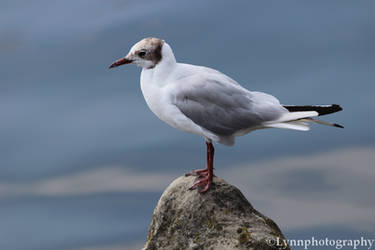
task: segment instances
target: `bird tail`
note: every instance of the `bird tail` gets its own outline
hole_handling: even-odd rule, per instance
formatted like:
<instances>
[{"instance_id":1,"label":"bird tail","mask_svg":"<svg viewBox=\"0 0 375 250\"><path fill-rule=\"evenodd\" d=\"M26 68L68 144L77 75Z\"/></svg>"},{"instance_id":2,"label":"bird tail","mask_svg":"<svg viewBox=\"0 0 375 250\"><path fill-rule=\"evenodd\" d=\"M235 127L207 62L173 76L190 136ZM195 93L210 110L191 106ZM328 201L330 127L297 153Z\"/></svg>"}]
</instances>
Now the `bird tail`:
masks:
<instances>
[{"instance_id":1,"label":"bird tail","mask_svg":"<svg viewBox=\"0 0 375 250\"><path fill-rule=\"evenodd\" d=\"M274 121L270 121L263 124L265 127L276 128L294 129L295 130L305 131L309 130L309 123L315 123L335 127L344 128L341 124L331 123L316 119L312 118L313 117L334 113L343 110L340 106L336 104L332 105L312 105L300 106L286 105L284 106L289 112L283 115L278 119Z\"/></svg>"}]
</instances>

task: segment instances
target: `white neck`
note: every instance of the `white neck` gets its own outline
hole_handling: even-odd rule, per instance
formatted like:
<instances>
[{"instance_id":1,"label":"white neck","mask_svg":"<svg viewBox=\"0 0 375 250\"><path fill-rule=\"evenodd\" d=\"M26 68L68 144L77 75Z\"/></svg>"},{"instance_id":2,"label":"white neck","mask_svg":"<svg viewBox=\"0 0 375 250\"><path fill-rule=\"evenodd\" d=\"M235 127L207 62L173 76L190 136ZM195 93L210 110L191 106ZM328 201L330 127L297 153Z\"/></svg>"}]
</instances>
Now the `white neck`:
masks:
<instances>
[{"instance_id":1,"label":"white neck","mask_svg":"<svg viewBox=\"0 0 375 250\"><path fill-rule=\"evenodd\" d=\"M169 64L169 65L177 63L173 52L170 46L165 41L162 48L162 59L157 66L160 64Z\"/></svg>"}]
</instances>

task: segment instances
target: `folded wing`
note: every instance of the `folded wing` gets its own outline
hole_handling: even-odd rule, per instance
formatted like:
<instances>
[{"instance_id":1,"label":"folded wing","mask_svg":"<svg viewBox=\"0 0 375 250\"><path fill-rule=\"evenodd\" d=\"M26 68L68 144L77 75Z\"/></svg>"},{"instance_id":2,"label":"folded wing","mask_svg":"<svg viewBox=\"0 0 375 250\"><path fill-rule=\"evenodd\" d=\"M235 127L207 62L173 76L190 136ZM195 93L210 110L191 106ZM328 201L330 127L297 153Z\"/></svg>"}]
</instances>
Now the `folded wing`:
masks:
<instances>
[{"instance_id":1,"label":"folded wing","mask_svg":"<svg viewBox=\"0 0 375 250\"><path fill-rule=\"evenodd\" d=\"M195 123L204 128L218 135L230 135L234 134L238 131L251 128L255 128L262 125L266 121L276 120L283 114L289 112L281 106L277 99L272 96L259 92L250 92L239 85L213 74L208 74L204 77L201 75L193 75L180 80L178 89L175 93L173 103L179 108L181 112Z\"/></svg>"}]
</instances>

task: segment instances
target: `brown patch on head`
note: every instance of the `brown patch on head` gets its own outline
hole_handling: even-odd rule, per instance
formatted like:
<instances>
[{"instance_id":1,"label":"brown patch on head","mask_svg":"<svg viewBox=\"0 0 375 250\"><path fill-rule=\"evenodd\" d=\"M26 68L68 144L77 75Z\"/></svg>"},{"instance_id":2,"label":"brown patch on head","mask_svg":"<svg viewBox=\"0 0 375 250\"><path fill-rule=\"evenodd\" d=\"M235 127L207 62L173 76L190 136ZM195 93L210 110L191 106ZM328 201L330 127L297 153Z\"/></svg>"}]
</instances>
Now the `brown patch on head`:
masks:
<instances>
[{"instance_id":1,"label":"brown patch on head","mask_svg":"<svg viewBox=\"0 0 375 250\"><path fill-rule=\"evenodd\" d=\"M134 53L139 57L146 60L152 61L153 63L151 67L148 68L153 68L159 63L162 58L162 47L164 43L164 41L160 39L149 37L151 38L146 38L140 41L136 44L134 48L135 52Z\"/></svg>"}]
</instances>

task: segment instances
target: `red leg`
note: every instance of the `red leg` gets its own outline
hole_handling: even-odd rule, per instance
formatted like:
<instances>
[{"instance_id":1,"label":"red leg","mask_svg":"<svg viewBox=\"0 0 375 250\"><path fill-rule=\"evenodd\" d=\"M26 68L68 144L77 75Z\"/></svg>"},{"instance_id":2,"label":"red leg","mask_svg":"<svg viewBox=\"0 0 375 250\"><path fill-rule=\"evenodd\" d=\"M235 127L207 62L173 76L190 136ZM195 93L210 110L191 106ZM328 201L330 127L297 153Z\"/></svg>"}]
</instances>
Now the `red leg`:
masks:
<instances>
[{"instance_id":1,"label":"red leg","mask_svg":"<svg viewBox=\"0 0 375 250\"><path fill-rule=\"evenodd\" d=\"M194 189L198 188L199 192L202 193L208 191L211 185L213 178L213 166L214 152L214 148L211 142L206 141L207 149L206 169L196 170L194 170L190 173L186 174L186 176L188 176L193 175L198 177L190 189Z\"/></svg>"}]
</instances>

